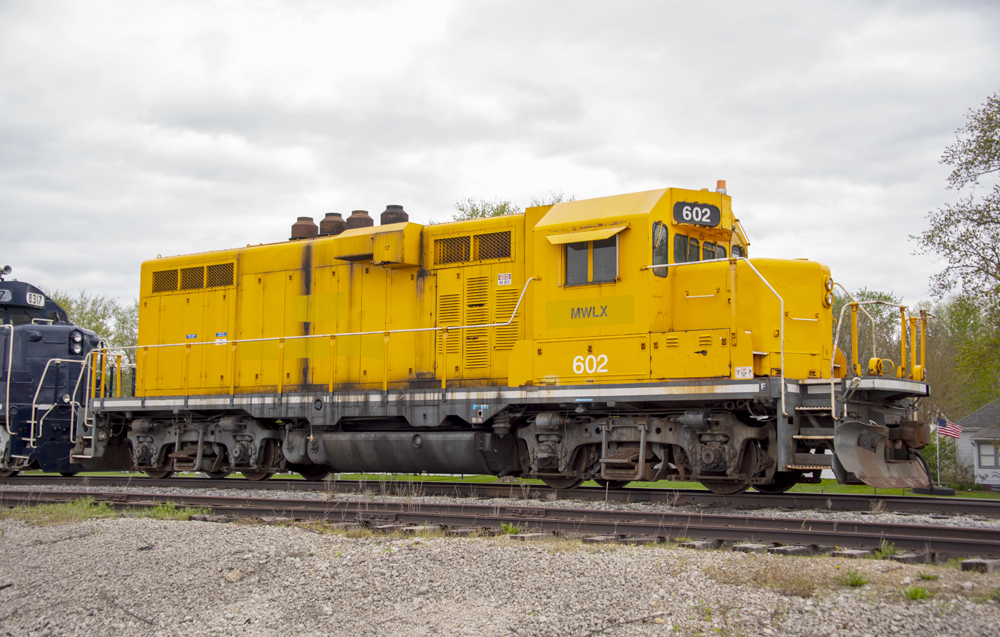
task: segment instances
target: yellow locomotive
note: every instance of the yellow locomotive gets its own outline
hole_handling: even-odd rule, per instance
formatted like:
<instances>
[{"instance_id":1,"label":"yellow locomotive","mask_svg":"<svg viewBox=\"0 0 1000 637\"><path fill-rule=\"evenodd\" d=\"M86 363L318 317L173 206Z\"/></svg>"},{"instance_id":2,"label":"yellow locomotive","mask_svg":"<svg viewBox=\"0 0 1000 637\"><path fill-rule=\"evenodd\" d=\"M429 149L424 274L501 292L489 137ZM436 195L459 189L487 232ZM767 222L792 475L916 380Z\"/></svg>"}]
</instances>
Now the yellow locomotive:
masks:
<instances>
[{"instance_id":1,"label":"yellow locomotive","mask_svg":"<svg viewBox=\"0 0 1000 637\"><path fill-rule=\"evenodd\" d=\"M237 470L256 480L289 469L316 480L333 471L472 473L536 477L555 487L572 487L590 478L615 487L634 480L695 480L722 494L754 488L777 493L830 468L842 482L865 482L878 486L926 486L927 476L916 450L926 443L928 426L913 420L915 403L929 392L919 373L859 376L834 343L833 284L828 267L809 260L749 259L747 241L722 182L716 191L671 188L528 208L524 214L426 226L410 222L400 206L388 206L379 226L362 210L345 221L331 214L317 227L301 217L287 242L147 261L142 265L136 398L95 398L92 407L105 440L124 430L137 466L153 476L190 469L221 477Z\"/></svg>"}]
</instances>

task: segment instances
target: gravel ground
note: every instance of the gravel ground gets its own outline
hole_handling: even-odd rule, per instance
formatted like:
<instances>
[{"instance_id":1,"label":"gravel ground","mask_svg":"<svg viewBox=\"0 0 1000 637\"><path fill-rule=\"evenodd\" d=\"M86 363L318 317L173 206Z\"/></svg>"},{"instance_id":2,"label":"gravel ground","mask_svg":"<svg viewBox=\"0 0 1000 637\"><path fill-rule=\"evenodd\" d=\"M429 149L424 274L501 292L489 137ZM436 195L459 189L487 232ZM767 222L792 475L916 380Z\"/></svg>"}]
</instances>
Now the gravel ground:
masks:
<instances>
[{"instance_id":1,"label":"gravel ground","mask_svg":"<svg viewBox=\"0 0 1000 637\"><path fill-rule=\"evenodd\" d=\"M853 512L810 510L790 510L778 508L749 509L737 507L717 507L693 505L672 506L666 503L623 503L582 500L554 500L495 498L466 498L431 496L421 496L418 486L412 495L402 496L385 495L376 482L362 493L329 493L322 491L264 491L249 489L202 489L135 487L110 487L2 485L0 491L47 490L63 490L68 489L93 492L150 493L173 495L197 495L254 498L331 499L350 501L412 502L417 500L428 503L460 503L493 506L538 506L583 509L618 510L707 514L746 515L800 519L812 519L988 528L1000 530L1000 520L976 515L954 516L939 516L885 512Z\"/></svg>"},{"instance_id":2,"label":"gravel ground","mask_svg":"<svg viewBox=\"0 0 1000 637\"><path fill-rule=\"evenodd\" d=\"M661 635L997 635L1000 624L1000 606L988 597L1000 583L1000 575L964 573L952 566L909 566L883 561L785 557L670 548L586 546L571 540L516 541L510 538L410 538L322 533L306 528L248 523L224 524L119 518L56 526L33 526L11 519L0 520L0 634L13 636L100 635L374 635L576 636ZM861 570L871 581L855 590L839 582L848 569ZM932 592L928 600L910 601L900 592L908 584L919 584ZM940 576L935 580L919 580L921 572Z\"/></svg>"}]
</instances>

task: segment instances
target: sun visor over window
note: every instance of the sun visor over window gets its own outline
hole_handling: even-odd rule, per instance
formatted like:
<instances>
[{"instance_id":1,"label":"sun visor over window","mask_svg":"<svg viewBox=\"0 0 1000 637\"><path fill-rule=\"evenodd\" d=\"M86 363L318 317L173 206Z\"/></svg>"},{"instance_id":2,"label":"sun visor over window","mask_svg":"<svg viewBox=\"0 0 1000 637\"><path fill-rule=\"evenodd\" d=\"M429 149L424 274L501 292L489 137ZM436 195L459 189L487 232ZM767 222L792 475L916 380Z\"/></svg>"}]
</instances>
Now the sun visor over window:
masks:
<instances>
[{"instance_id":1,"label":"sun visor over window","mask_svg":"<svg viewBox=\"0 0 1000 637\"><path fill-rule=\"evenodd\" d=\"M617 234L626 229L628 225L609 227L565 233L549 235L546 237L551 244L558 245L571 243L595 241L609 238Z\"/></svg>"}]
</instances>

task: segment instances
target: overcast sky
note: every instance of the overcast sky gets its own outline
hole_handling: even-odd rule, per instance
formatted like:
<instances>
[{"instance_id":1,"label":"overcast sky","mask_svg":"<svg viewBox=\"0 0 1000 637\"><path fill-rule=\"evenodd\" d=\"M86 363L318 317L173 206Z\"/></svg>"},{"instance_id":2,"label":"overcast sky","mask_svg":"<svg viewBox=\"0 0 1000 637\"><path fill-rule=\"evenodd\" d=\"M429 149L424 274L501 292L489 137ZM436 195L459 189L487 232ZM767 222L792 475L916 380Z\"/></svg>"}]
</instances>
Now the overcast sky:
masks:
<instances>
[{"instance_id":1,"label":"overcast sky","mask_svg":"<svg viewBox=\"0 0 1000 637\"><path fill-rule=\"evenodd\" d=\"M0 0L0 265L10 263L19 279L73 293L83 289L128 300L138 296L139 265L145 259L287 239L294 218L367 208L375 217L388 204L403 204L414 221L447 220L463 197L508 198L523 206L554 191L585 198L665 187L703 188L726 178L734 208L750 235L753 256L807 257L826 263L845 287L893 291L912 303L928 297L928 278L941 264L912 254L927 212L955 199L938 160L969 112L1000 88L1000 2L581 2L428 2L100 1L36 2Z\"/></svg>"}]
</instances>

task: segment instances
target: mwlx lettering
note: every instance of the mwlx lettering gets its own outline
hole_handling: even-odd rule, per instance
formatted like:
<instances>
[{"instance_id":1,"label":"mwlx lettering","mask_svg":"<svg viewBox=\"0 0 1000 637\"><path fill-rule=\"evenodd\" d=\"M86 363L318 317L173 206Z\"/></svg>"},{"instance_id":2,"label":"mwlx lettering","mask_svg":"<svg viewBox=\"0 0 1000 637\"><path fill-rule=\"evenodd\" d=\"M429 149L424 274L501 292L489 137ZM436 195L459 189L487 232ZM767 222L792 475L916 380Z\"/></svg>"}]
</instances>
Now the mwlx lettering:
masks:
<instances>
[{"instance_id":1,"label":"mwlx lettering","mask_svg":"<svg viewBox=\"0 0 1000 637\"><path fill-rule=\"evenodd\" d=\"M571 319L590 318L600 318L608 316L607 311L608 306L604 305L605 306L596 306L571 308Z\"/></svg>"}]
</instances>

